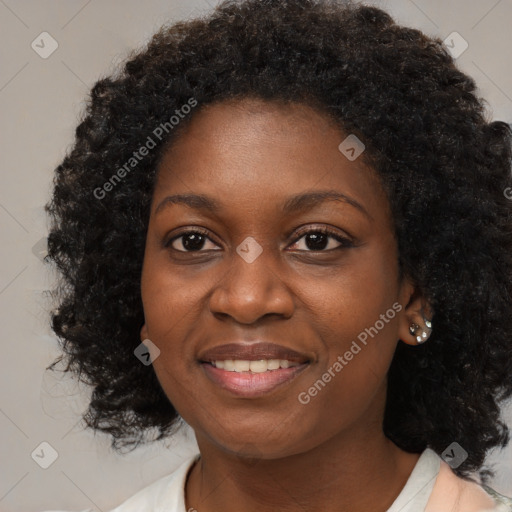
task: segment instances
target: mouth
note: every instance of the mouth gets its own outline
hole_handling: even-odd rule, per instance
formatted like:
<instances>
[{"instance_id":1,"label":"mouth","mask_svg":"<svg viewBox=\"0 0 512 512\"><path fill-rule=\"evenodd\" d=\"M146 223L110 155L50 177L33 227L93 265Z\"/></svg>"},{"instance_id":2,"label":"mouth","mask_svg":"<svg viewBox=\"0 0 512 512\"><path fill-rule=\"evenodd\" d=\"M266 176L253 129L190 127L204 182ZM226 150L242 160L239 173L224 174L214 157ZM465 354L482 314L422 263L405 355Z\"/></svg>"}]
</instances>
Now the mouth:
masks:
<instances>
[{"instance_id":1,"label":"mouth","mask_svg":"<svg viewBox=\"0 0 512 512\"><path fill-rule=\"evenodd\" d=\"M275 344L258 342L254 344L235 343L224 345L208 350L201 355L199 361L207 378L217 386L235 396L247 398L256 398L267 394L288 384L307 368L311 361L307 355L299 353L289 348Z\"/></svg>"},{"instance_id":2,"label":"mouth","mask_svg":"<svg viewBox=\"0 0 512 512\"><path fill-rule=\"evenodd\" d=\"M211 362L214 367L229 371L243 373L241 372L262 373L301 365L300 363L283 359L240 360L234 360L228 359L226 360L219 360Z\"/></svg>"},{"instance_id":3,"label":"mouth","mask_svg":"<svg viewBox=\"0 0 512 512\"><path fill-rule=\"evenodd\" d=\"M309 363L300 364L296 363L292 366L285 367L281 367L281 363L290 363L287 361L279 361L279 368L270 370L270 369L255 372L249 369L248 371L235 370L229 370L221 368L211 363L202 362L202 366L206 375L214 384L236 396L248 398L254 398L259 397L271 392L277 388L289 383L307 367ZM260 370L269 364L273 360L267 361L228 360L220 362L231 366L236 364L238 368L247 366L254 363Z\"/></svg>"}]
</instances>

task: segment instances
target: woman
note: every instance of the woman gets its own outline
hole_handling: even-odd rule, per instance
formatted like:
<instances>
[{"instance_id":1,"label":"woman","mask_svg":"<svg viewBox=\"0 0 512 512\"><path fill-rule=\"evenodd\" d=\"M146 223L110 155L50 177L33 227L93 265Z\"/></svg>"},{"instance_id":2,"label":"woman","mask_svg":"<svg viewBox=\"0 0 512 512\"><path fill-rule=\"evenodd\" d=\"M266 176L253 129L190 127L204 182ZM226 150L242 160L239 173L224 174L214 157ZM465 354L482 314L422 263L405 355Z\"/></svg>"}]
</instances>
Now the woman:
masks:
<instances>
[{"instance_id":1,"label":"woman","mask_svg":"<svg viewBox=\"0 0 512 512\"><path fill-rule=\"evenodd\" d=\"M251 0L223 3L209 16L160 29L146 48L131 58L119 74L96 82L72 150L56 170L54 195L46 208L54 220L48 241L50 258L62 274L52 326L61 340L67 367L94 388L86 419L88 426L111 434L113 447L120 448L172 435L184 419L194 430L200 453L116 508L114 512L143 511L332 511L417 512L512 510L512 501L487 486L492 472L483 465L489 449L507 446L510 433L500 417L500 404L512 395L512 203L506 196L510 189L511 129L503 122L487 120L473 80L458 70L441 41L394 23L388 14L374 7L317 0Z\"/></svg>"}]
</instances>

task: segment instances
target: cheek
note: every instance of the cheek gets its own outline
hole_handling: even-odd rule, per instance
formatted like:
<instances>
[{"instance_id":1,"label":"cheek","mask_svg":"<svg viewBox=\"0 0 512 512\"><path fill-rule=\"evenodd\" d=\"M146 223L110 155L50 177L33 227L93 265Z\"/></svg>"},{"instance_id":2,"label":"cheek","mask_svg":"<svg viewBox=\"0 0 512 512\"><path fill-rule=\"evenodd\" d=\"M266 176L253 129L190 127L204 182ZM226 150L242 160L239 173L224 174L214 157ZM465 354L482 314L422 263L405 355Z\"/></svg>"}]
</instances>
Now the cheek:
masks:
<instances>
[{"instance_id":1,"label":"cheek","mask_svg":"<svg viewBox=\"0 0 512 512\"><path fill-rule=\"evenodd\" d=\"M171 271L167 262L161 258L152 257L146 260L141 281L141 293L144 306L144 314L149 336L156 345L162 350L179 355L186 345L177 341L186 339L184 332L188 326L195 325L196 318L204 307L205 298L209 285L205 276L200 280L189 276L184 272Z\"/></svg>"},{"instance_id":2,"label":"cheek","mask_svg":"<svg viewBox=\"0 0 512 512\"><path fill-rule=\"evenodd\" d=\"M191 355L191 346L187 343L196 324L195 320L201 308L203 291L200 286L192 285L189 280L164 270L164 265L148 262L148 266L144 269L141 281L141 293L144 306L144 316L149 339L159 348L160 354L153 362L153 368L162 387L172 403L178 409L183 396L188 396L189 384L187 380L192 370L191 366L194 361Z\"/></svg>"},{"instance_id":3,"label":"cheek","mask_svg":"<svg viewBox=\"0 0 512 512\"><path fill-rule=\"evenodd\" d=\"M382 257L383 252L375 251L375 257L359 257L346 273L342 270L330 279L310 287L311 292L305 301L316 305L311 314L314 330L320 334L323 349L320 354L317 369L310 383L311 387L304 390L310 400L309 404L320 416L324 409L338 403L343 412L337 407L330 412L340 421L347 420L347 413L354 417L363 412L384 383L398 340L398 315L401 305L397 302L399 290L395 261L392 256Z\"/></svg>"},{"instance_id":4,"label":"cheek","mask_svg":"<svg viewBox=\"0 0 512 512\"><path fill-rule=\"evenodd\" d=\"M354 339L362 332L378 323L377 328L385 334L390 332L390 324L395 325L396 310L392 310L385 314L399 298L399 290L396 259L386 251L377 247L355 253L349 264L338 269L327 278L302 282L302 301L311 311L311 318L319 331L332 341L346 342ZM384 315L384 324L380 316Z\"/></svg>"},{"instance_id":5,"label":"cheek","mask_svg":"<svg viewBox=\"0 0 512 512\"><path fill-rule=\"evenodd\" d=\"M396 345L396 321L391 320L379 330L375 328L375 319L371 324L359 318L349 325L341 322L339 334L333 333L333 337L325 341L327 345L326 356L319 362L318 367L301 390L300 401L302 409L299 413L300 422L308 433L309 443L313 444L340 431L354 428L358 430L371 429L382 420L379 415L384 411L386 392L386 376L391 363Z\"/></svg>"}]
</instances>

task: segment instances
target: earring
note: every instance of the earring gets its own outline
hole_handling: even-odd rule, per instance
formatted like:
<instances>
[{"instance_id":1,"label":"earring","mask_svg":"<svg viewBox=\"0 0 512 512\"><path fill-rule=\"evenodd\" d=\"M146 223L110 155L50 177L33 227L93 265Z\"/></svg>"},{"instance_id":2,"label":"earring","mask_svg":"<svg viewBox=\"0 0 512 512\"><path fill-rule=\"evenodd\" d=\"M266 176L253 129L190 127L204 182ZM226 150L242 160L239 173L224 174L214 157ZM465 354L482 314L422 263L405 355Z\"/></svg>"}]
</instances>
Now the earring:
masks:
<instances>
[{"instance_id":1,"label":"earring","mask_svg":"<svg viewBox=\"0 0 512 512\"><path fill-rule=\"evenodd\" d=\"M418 344L424 343L429 337L431 333L432 328L432 324L427 318L423 318L427 330L422 329L419 325L415 323L411 323L409 327L409 332L410 330L411 335L415 336L416 340Z\"/></svg>"}]
</instances>

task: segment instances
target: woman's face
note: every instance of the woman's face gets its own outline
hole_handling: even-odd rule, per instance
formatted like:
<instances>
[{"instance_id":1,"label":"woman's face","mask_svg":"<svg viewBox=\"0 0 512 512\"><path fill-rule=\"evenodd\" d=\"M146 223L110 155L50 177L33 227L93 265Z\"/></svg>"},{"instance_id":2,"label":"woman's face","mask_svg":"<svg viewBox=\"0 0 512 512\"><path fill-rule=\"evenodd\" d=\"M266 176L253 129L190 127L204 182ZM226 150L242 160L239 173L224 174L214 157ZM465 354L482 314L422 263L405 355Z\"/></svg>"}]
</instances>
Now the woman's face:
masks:
<instances>
[{"instance_id":1,"label":"woman's face","mask_svg":"<svg viewBox=\"0 0 512 512\"><path fill-rule=\"evenodd\" d=\"M141 283L145 320L140 340L149 338L161 351L153 363L160 384L177 411L194 429L198 438L206 440L225 451L270 459L305 452L339 435L373 435L381 429L386 389L386 375L399 337L407 341L409 320L407 304L414 290L408 281L399 279L398 257L388 202L373 172L364 166L361 157L350 161L338 147L346 136L323 115L305 105L283 106L258 100L216 103L199 112L161 160L151 208ZM168 198L175 195L188 195L189 201ZM215 369L212 360L226 361ZM232 343L215 354L211 350ZM280 345L268 348L259 342Z\"/></svg>"}]
</instances>

